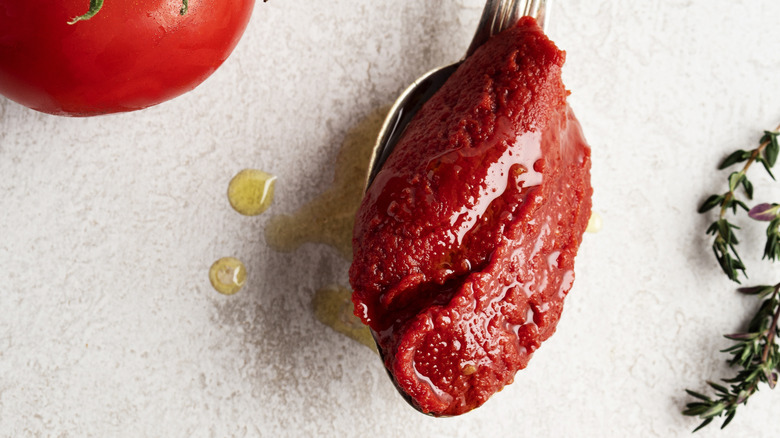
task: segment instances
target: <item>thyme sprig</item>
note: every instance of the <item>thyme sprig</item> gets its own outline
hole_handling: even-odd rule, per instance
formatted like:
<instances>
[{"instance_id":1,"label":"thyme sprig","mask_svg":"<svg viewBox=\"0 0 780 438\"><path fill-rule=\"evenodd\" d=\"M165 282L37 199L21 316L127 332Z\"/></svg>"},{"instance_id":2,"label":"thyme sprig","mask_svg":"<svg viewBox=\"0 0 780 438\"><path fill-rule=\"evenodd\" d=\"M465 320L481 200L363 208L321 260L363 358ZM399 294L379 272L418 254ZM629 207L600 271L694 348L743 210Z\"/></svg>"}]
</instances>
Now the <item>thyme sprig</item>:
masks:
<instances>
[{"instance_id":1,"label":"thyme sprig","mask_svg":"<svg viewBox=\"0 0 780 438\"><path fill-rule=\"evenodd\" d=\"M775 164L780 153L780 143L778 139L780 132L780 126L774 131L765 131L757 148L748 151L740 149L731 154L720 164L719 169L725 169L737 163L746 162L741 170L732 172L728 178L728 191L722 194L714 194L708 197L700 207L698 213L704 213L716 207L720 207L719 217L707 228L707 233L715 236L712 247L716 258L724 272L733 281L739 283L740 272L746 277L745 266L735 247L739 242L735 230L741 229L727 218L730 209L732 214L736 215L739 208L749 212L748 206L737 195L737 189L742 187L748 200L752 200L754 192L754 186L747 176L747 172L753 163L757 162L761 163L772 179L776 179L770 170ZM766 251L773 250L772 254L780 255L780 238Z\"/></svg>"},{"instance_id":2,"label":"thyme sprig","mask_svg":"<svg viewBox=\"0 0 780 438\"><path fill-rule=\"evenodd\" d=\"M771 390L777 385L780 360L780 352L775 338L780 335L778 324L780 316L780 283L773 286L760 286L739 289L740 293L765 297L769 295L762 303L758 311L751 321L746 332L727 335L725 337L736 342L733 346L720 351L733 355L728 362L730 366L737 366L742 369L732 378L723 380L729 387L708 380L708 384L715 392L716 399L697 392L686 389L687 393L700 401L687 403L683 415L700 417L703 421L694 432L710 424L716 417L726 416L721 428L729 424L734 417L738 406L747 403L749 397L758 391L758 383L767 383Z\"/></svg>"},{"instance_id":3,"label":"thyme sprig","mask_svg":"<svg viewBox=\"0 0 780 438\"><path fill-rule=\"evenodd\" d=\"M749 398L758 391L760 383L767 383L771 390L776 386L780 372L780 351L777 340L780 335L780 283L773 286L764 285L737 289L744 295L753 295L763 299L758 311L751 320L746 332L724 335L736 344L720 351L732 355L727 364L740 369L733 378L723 379L724 385L710 381L706 383L714 390L715 398L687 389L686 393L698 400L687 404L683 415L699 417L702 421L694 432L710 424L716 417L725 416L721 429L734 419L738 405L746 404ZM735 164L744 162L742 169L731 173L728 178L728 191L723 194L709 196L698 210L701 214L720 206L718 218L707 228L707 233L714 236L713 251L720 266L729 279L738 283L740 275L747 277L745 266L735 248L739 242L734 231L741 229L729 220L729 212L735 217L740 208L746 211L751 219L769 222L766 232L767 239L763 257L772 261L780 259L780 204L759 204L750 209L737 195L737 191L741 186L747 199L752 200L755 188L747 176L747 171L754 162L761 163L770 176L775 179L771 170L780 155L780 125L773 131L765 131L757 148L748 151L739 149L730 155L720 164L719 169L725 169Z\"/></svg>"}]
</instances>

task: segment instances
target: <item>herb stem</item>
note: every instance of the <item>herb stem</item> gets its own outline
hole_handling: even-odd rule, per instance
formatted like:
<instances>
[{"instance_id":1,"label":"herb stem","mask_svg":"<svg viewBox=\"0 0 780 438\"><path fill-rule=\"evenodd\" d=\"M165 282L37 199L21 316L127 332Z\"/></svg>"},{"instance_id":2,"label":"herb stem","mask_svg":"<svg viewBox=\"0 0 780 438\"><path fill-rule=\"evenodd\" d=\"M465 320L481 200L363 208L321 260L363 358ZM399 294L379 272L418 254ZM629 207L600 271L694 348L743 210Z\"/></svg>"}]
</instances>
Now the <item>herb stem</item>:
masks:
<instances>
[{"instance_id":1,"label":"herb stem","mask_svg":"<svg viewBox=\"0 0 780 438\"><path fill-rule=\"evenodd\" d=\"M744 176L750 167L762 153L767 146L771 143L771 139L767 139L761 142L757 148L753 150L750 156L743 167L743 169L739 172L740 178ZM728 201L735 197L734 189L730 189L724 196L725 203L723 201L720 211L719 218L724 219L728 210L729 203ZM775 128L775 132L780 131L780 124Z\"/></svg>"},{"instance_id":2,"label":"herb stem","mask_svg":"<svg viewBox=\"0 0 780 438\"><path fill-rule=\"evenodd\" d=\"M771 348L774 344L774 340L777 329L778 321L780 318L780 305L778 305L773 317L771 325L768 331L766 343L763 350L761 363L766 363L767 359L768 359ZM776 301L780 288L780 284L776 285L771 299Z\"/></svg>"},{"instance_id":3,"label":"herb stem","mask_svg":"<svg viewBox=\"0 0 780 438\"><path fill-rule=\"evenodd\" d=\"M725 416L721 428L727 426L735 416L738 406L746 404L749 398L759 391L761 381L767 383L770 389L774 389L780 378L780 350L777 345L780 334L780 283L738 289L742 294L760 296L762 300L760 307L750 322L746 332L724 335L736 343L720 352L731 354L728 365L740 368L734 377L723 379L724 385L711 381L705 382L716 393L714 398L698 392L685 389L688 394L696 399L686 405L683 415L699 417L702 421L694 432L708 426L716 417ZM771 170L780 156L780 124L773 131L765 131L756 148L751 150L738 149L726 157L717 168L722 170L739 163L744 163L740 170L731 172L728 177L728 190L719 194L712 194L698 207L699 214L718 208L719 212L717 219L709 226L706 232L714 237L712 246L715 256L723 271L732 281L739 283L739 272L747 279L746 267L737 251L738 240L735 231L742 229L730 220L731 215L737 216L738 210L743 208L750 219L769 222L766 233L767 239L763 257L772 260L780 260L780 203L761 203L750 208L736 192L742 186L746 200L753 200L754 188L746 173L755 162L761 163L771 178L776 179Z\"/></svg>"},{"instance_id":4,"label":"herb stem","mask_svg":"<svg viewBox=\"0 0 780 438\"><path fill-rule=\"evenodd\" d=\"M733 190L728 191L724 196L724 200L723 205L720 210L719 217L722 221L725 217L728 210L726 206L729 205L729 201L733 198L734 198L734 194ZM744 172L748 167L750 163L750 160L747 165L745 167L742 172L744 173ZM755 158L751 157L751 161Z\"/></svg>"}]
</instances>

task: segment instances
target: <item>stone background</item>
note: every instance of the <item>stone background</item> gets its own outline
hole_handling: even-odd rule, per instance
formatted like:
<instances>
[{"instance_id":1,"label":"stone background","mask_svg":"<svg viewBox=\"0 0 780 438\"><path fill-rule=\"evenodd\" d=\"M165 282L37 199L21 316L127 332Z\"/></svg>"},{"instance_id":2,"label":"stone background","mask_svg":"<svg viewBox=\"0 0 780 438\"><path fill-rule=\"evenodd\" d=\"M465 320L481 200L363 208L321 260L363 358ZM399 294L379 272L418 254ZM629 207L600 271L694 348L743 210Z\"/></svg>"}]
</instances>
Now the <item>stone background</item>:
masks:
<instances>
[{"instance_id":1,"label":"stone background","mask_svg":"<svg viewBox=\"0 0 780 438\"><path fill-rule=\"evenodd\" d=\"M481 408L460 418L436 419L420 415L398 397L373 352L316 321L310 304L315 291L328 284L345 284L348 263L330 246L309 244L287 254L268 248L262 231L271 216L294 212L330 185L337 154L347 132L374 109L389 104L408 83L430 68L457 60L468 45L483 5L480 0L433 1L273 0L257 4L246 35L224 67L192 93L141 112L85 119L46 116L0 99L0 436L108 437L387 436L687 437L698 422L679 414L688 400L683 388L706 390L704 380L731 376L718 350L730 344L719 335L740 330L755 303L739 296L714 261L704 230L712 218L694 212L706 195L723 189L726 173L714 171L718 161L736 148L752 148L763 131L780 123L780 3L775 0L557 0L553 6L548 34L569 53L564 77L593 152L594 208L604 219L602 232L586 236L577 261L577 278L556 335L543 346L515 382ZM275 203L266 214L248 219L231 210L224 195L229 179L247 166L278 174ZM697 437L766 436L779 425L780 394L764 388L722 433L712 426ZM249 283L230 298L213 292L206 273L213 260L227 254L243 259L249 270ZM779 281L777 269L759 261L764 229L746 225L742 250L751 274L750 284ZM780 199L780 193L758 169L753 174L760 200Z\"/></svg>"}]
</instances>

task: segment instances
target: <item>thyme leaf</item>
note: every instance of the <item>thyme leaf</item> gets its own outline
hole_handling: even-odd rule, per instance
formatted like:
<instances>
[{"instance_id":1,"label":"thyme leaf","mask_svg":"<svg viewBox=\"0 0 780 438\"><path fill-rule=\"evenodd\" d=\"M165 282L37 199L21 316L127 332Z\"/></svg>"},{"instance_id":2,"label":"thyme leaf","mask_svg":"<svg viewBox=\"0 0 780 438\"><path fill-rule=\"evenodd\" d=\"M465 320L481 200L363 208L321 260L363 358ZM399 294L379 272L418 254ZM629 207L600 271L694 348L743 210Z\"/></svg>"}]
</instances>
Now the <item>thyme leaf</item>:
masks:
<instances>
[{"instance_id":1,"label":"thyme leaf","mask_svg":"<svg viewBox=\"0 0 780 438\"><path fill-rule=\"evenodd\" d=\"M740 209L750 211L746 203L738 197L738 189L741 188L747 200L752 200L754 193L754 186L747 176L747 172L753 163L758 162L762 164L770 176L774 179L771 169L776 163L780 150L780 126L774 131L765 131L758 146L751 150L740 149L728 155L718 167L722 170L739 163L745 163L741 170L731 172L728 177L728 191L722 194L714 194L709 196L698 209L699 213L705 213L715 208L720 207L718 218L707 228L707 233L714 237L712 247L717 261L728 278L735 282L740 284L740 277L747 277L745 267L735 247L739 243L735 231L740 228L728 219L729 213L735 216ZM767 244L765 250L764 257L771 260L780 259L780 221L771 222L767 230Z\"/></svg>"},{"instance_id":2,"label":"thyme leaf","mask_svg":"<svg viewBox=\"0 0 780 438\"><path fill-rule=\"evenodd\" d=\"M729 366L741 368L734 377L722 381L728 385L723 385L713 382L706 382L715 393L715 398L690 390L685 391L697 400L686 405L683 415L699 417L703 421L693 432L707 425L716 417L725 416L722 428L729 424L734 417L738 406L746 404L749 398L758 391L760 383L765 383L772 389L777 383L780 370L780 352L777 341L780 331L778 324L780 317L780 283L773 286L758 286L749 290L751 294L772 290L770 296L763 301L758 312L750 322L747 332L724 336L736 343L723 351L731 355Z\"/></svg>"},{"instance_id":3,"label":"thyme leaf","mask_svg":"<svg viewBox=\"0 0 780 438\"><path fill-rule=\"evenodd\" d=\"M780 350L777 339L780 335L780 283L773 285L745 287L738 289L741 294L762 300L758 310L749 323L746 331L723 336L734 343L721 351L730 355L728 365L738 369L735 376L722 380L723 384L710 381L706 383L714 393L712 397L699 392L686 389L686 393L695 399L687 404L682 415L697 417L703 421L692 431L698 431L713 422L715 418L724 417L721 428L726 427L735 417L738 406L746 404L749 398L757 392L762 383L773 389L780 378ZM749 219L769 222L766 231L766 241L763 258L772 261L780 259L780 205L776 203L762 203L750 208L739 198L737 192L740 186L747 200L752 200L755 188L747 176L748 169L755 162L761 163L770 176L774 179L771 169L777 162L780 151L780 125L773 131L765 131L757 148L750 150L738 150L726 157L718 168L725 169L739 163L745 163L740 170L730 173L728 177L728 192L710 195L699 207L699 213L706 213L719 206L718 216L705 231L713 237L712 248L719 265L728 278L740 284L740 277L747 277L746 268L737 251L738 241L735 230L741 230L731 219L741 209L746 211Z\"/></svg>"}]
</instances>

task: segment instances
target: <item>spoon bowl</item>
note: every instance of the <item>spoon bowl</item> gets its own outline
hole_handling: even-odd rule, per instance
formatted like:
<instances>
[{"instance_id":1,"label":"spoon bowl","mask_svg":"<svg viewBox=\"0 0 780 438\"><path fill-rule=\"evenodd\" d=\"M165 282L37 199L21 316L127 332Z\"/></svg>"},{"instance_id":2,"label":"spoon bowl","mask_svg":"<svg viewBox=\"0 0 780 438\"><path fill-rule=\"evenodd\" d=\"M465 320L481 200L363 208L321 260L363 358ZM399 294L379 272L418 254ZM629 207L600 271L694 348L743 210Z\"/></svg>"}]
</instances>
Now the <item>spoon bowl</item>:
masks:
<instances>
[{"instance_id":1,"label":"spoon bowl","mask_svg":"<svg viewBox=\"0 0 780 438\"><path fill-rule=\"evenodd\" d=\"M377 175L399 140L408 124L419 110L442 86L463 62L466 58L470 56L491 37L512 26L523 16L533 16L543 29L547 18L547 7L551 0L487 0L477 30L463 59L455 63L434 69L423 75L406 88L394 103L385 119L372 152L364 187L365 192ZM398 391L407 403L422 413L411 398L396 382L389 370L386 370ZM385 359L382 349L377 341L377 349L384 363ZM371 330L376 343L376 333Z\"/></svg>"},{"instance_id":2,"label":"spoon bowl","mask_svg":"<svg viewBox=\"0 0 780 438\"><path fill-rule=\"evenodd\" d=\"M523 16L530 16L535 18L540 27L544 29L548 16L547 8L551 0L487 0L475 34L464 57L455 63L433 69L417 79L403 91L394 103L385 119L372 152L364 185L364 192L369 187L399 140L409 122L428 99L435 94L466 58L470 56L491 37L512 26Z\"/></svg>"}]
</instances>

